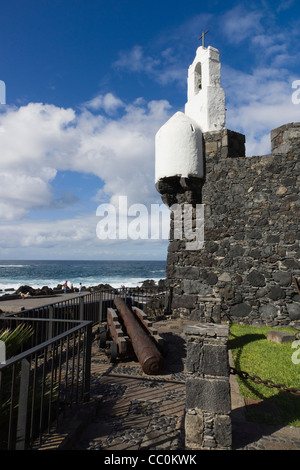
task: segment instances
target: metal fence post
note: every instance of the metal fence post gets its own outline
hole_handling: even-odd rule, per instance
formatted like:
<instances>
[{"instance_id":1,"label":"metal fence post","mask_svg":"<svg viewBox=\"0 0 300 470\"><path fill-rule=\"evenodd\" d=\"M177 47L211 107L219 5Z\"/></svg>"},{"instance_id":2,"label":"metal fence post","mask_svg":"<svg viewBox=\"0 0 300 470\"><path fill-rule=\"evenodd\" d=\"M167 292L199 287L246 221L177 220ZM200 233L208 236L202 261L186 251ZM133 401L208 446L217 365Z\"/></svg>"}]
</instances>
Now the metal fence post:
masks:
<instances>
[{"instance_id":1,"label":"metal fence post","mask_svg":"<svg viewBox=\"0 0 300 470\"><path fill-rule=\"evenodd\" d=\"M80 306L79 319L83 321L84 319L84 298L82 297L80 297L79 302L80 302Z\"/></svg>"},{"instance_id":2,"label":"metal fence post","mask_svg":"<svg viewBox=\"0 0 300 470\"><path fill-rule=\"evenodd\" d=\"M84 379L84 389L83 391L84 401L89 401L90 397L90 386L91 364L91 359L92 337L92 322L91 322L87 325L86 336L86 344L85 359L84 372L85 370Z\"/></svg>"},{"instance_id":3,"label":"metal fence post","mask_svg":"<svg viewBox=\"0 0 300 470\"><path fill-rule=\"evenodd\" d=\"M103 304L102 300L103 296L102 295L102 291L100 291L99 294L99 322L100 324L103 320Z\"/></svg>"},{"instance_id":4,"label":"metal fence post","mask_svg":"<svg viewBox=\"0 0 300 470\"><path fill-rule=\"evenodd\" d=\"M54 309L52 305L50 305L49 308L49 323L48 336L48 340L52 339L53 335L53 315Z\"/></svg>"},{"instance_id":5,"label":"metal fence post","mask_svg":"<svg viewBox=\"0 0 300 470\"><path fill-rule=\"evenodd\" d=\"M30 371L30 362L26 359L21 360L21 377L19 395L19 404L17 420L16 450L24 450L26 445L26 430L27 424L28 402L29 385Z\"/></svg>"}]
</instances>

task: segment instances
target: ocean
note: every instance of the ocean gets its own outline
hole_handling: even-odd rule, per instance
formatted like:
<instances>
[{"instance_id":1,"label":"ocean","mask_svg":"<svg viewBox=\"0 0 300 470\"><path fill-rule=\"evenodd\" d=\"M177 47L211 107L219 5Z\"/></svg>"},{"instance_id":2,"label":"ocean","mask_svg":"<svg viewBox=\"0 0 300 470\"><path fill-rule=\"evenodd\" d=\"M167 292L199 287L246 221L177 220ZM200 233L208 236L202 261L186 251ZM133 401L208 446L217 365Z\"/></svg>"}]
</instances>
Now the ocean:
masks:
<instances>
[{"instance_id":1,"label":"ocean","mask_svg":"<svg viewBox=\"0 0 300 470\"><path fill-rule=\"evenodd\" d=\"M147 279L152 279L156 282L165 278L166 261L44 261L40 260L28 261L21 261L0 261L0 295L4 294L6 289L12 289L16 290L22 285L28 285L34 288L39 288L46 286L52 288L56 288L58 284L62 284L67 280L70 285L72 282L74 287L78 287L80 282L86 287L94 286L100 284L109 284L113 287L117 288L124 284L127 287L137 287L142 282Z\"/></svg>"}]
</instances>

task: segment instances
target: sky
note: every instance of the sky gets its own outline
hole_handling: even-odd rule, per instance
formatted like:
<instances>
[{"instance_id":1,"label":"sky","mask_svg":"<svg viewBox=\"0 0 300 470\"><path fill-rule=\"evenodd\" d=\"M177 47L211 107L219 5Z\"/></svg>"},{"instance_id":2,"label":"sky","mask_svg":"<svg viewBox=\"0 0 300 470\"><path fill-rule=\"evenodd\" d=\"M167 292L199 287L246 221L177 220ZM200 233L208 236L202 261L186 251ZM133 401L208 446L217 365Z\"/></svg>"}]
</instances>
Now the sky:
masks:
<instances>
[{"instance_id":1,"label":"sky","mask_svg":"<svg viewBox=\"0 0 300 470\"><path fill-rule=\"evenodd\" d=\"M100 239L98 229L104 203L115 207L118 214L120 197L126 197L129 220L138 226L142 219L142 212L135 212L136 204L143 205L150 217L152 206L162 203L154 182L155 133L176 111L183 111L187 98L187 72L201 43L199 39L203 31L209 30L204 43L220 50L221 70L221 84L226 94L226 128L246 134L246 156L270 154L270 131L283 124L300 121L300 104L293 101L293 83L300 78L300 6L297 0L264 0L243 2L211 0L159 0L50 0L2 0L0 38L0 99L5 89L5 101L0 107L0 259L73 259L96 260L123 259L166 260L168 241L163 237Z\"/></svg>"}]
</instances>

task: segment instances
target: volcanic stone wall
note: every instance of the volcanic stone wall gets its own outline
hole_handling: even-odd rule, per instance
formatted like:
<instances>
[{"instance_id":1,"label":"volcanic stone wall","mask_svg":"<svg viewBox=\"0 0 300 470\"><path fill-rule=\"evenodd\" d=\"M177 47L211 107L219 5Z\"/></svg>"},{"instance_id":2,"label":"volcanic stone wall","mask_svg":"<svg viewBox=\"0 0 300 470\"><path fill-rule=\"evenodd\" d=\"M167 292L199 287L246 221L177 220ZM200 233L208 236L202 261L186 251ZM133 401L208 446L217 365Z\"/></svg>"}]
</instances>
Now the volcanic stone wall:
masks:
<instances>
[{"instance_id":1,"label":"volcanic stone wall","mask_svg":"<svg viewBox=\"0 0 300 470\"><path fill-rule=\"evenodd\" d=\"M174 316L180 316L203 322L219 322L226 319L249 324L265 324L269 326L300 325L300 295L294 278L300 279L299 245L300 235L300 205L299 198L300 176L300 123L291 123L271 131L271 155L245 157L244 145L246 137L228 130L204 133L205 165L205 179L196 181L179 180L161 182L158 188L164 202L170 205L176 202L181 205L203 203L205 208L205 242L202 250L188 251L184 240L174 240L172 221L167 261L167 280L172 289L172 311Z\"/></svg>"},{"instance_id":2,"label":"volcanic stone wall","mask_svg":"<svg viewBox=\"0 0 300 470\"><path fill-rule=\"evenodd\" d=\"M216 449L230 450L232 443L232 428L230 415L231 409L231 400L229 376L228 347L228 336L229 332L228 325L204 324L187 324L184 331L187 342L187 358L186 365L187 369L186 386L185 440L187 448L201 450Z\"/></svg>"}]
</instances>

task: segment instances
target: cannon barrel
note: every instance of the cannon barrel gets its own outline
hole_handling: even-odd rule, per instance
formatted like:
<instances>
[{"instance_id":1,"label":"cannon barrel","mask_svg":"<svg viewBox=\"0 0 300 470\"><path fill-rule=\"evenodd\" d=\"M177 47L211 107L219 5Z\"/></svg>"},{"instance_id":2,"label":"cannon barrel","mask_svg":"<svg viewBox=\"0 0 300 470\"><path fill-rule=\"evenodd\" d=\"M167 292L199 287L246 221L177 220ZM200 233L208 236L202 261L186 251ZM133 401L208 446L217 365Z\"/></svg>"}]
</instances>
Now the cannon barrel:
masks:
<instances>
[{"instance_id":1,"label":"cannon barrel","mask_svg":"<svg viewBox=\"0 0 300 470\"><path fill-rule=\"evenodd\" d=\"M127 333L131 340L132 346L136 356L141 365L144 372L149 375L159 374L162 370L164 366L164 361L162 356L154 343L144 330L137 319L123 300L119 298L115 298L114 303L124 323Z\"/></svg>"}]
</instances>

